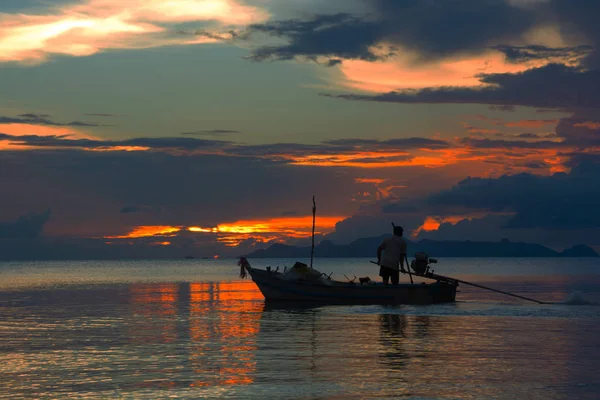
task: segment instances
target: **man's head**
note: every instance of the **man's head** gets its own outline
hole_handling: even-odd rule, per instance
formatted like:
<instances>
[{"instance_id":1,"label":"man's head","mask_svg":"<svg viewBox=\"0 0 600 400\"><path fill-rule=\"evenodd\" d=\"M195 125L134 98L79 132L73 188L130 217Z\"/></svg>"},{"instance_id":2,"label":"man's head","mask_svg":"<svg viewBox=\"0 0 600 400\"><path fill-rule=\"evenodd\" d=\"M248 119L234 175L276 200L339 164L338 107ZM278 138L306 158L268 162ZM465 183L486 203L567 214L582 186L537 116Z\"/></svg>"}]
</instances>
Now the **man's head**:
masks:
<instances>
[{"instance_id":1,"label":"man's head","mask_svg":"<svg viewBox=\"0 0 600 400\"><path fill-rule=\"evenodd\" d=\"M394 235L401 236L403 235L403 228L400 226L394 226L394 227L393 231Z\"/></svg>"}]
</instances>

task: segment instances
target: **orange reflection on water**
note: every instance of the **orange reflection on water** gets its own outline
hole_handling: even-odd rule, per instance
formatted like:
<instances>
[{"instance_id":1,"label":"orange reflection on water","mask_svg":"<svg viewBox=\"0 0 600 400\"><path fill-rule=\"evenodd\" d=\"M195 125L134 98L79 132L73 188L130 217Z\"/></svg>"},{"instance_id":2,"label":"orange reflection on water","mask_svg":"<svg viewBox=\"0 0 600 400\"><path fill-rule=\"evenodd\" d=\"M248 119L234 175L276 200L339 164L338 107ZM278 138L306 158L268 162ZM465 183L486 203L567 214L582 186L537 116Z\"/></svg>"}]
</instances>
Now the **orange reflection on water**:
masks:
<instances>
[{"instance_id":1,"label":"orange reflection on water","mask_svg":"<svg viewBox=\"0 0 600 400\"><path fill-rule=\"evenodd\" d=\"M174 341L177 336L176 318L178 313L177 306L179 297L177 284L163 283L135 284L130 285L130 300L135 310L135 313L144 317L141 329L145 331L145 335L135 334L131 336L140 339L146 342L153 342L166 343Z\"/></svg>"},{"instance_id":2,"label":"orange reflection on water","mask_svg":"<svg viewBox=\"0 0 600 400\"><path fill-rule=\"evenodd\" d=\"M256 365L254 358L256 350L256 338L259 328L259 318L257 312L263 304L254 300L262 300L262 296L253 283L247 282L216 282L214 283L190 283L190 317L189 330L191 342L189 359L195 374L203 378L193 381L192 386L244 385L252 383ZM213 343L220 343L216 347Z\"/></svg>"},{"instance_id":3,"label":"orange reflection on water","mask_svg":"<svg viewBox=\"0 0 600 400\"><path fill-rule=\"evenodd\" d=\"M132 284L130 288L131 298L132 302L137 304L154 305L159 307L152 309L148 309L147 313L151 314L168 315L172 315L176 314L176 303L178 299L178 284L163 283L158 284Z\"/></svg>"}]
</instances>

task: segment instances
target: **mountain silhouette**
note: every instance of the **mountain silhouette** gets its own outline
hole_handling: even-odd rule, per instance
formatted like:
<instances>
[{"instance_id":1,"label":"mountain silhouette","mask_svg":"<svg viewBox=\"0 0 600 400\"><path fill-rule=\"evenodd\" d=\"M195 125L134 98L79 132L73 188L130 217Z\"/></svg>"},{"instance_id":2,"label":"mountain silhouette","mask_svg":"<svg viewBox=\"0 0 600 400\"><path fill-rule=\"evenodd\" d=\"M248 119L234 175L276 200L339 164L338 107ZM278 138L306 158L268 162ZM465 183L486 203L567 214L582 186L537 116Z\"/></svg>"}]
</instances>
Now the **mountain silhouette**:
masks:
<instances>
[{"instance_id":1,"label":"mountain silhouette","mask_svg":"<svg viewBox=\"0 0 600 400\"><path fill-rule=\"evenodd\" d=\"M416 252L424 252L433 257L595 257L599 256L593 249L585 245L576 245L569 249L559 252L539 244L519 242L514 242L504 239L498 242L468 241L440 241L424 239L417 242L407 240L408 256L412 257ZM326 239L315 246L314 256L320 258L352 258L375 257L379 246L383 239L391 235L383 235L378 237L362 238L345 245L338 245ZM253 258L303 258L310 254L311 250L309 246L301 247L282 244L274 244L267 248L254 251L246 256Z\"/></svg>"}]
</instances>

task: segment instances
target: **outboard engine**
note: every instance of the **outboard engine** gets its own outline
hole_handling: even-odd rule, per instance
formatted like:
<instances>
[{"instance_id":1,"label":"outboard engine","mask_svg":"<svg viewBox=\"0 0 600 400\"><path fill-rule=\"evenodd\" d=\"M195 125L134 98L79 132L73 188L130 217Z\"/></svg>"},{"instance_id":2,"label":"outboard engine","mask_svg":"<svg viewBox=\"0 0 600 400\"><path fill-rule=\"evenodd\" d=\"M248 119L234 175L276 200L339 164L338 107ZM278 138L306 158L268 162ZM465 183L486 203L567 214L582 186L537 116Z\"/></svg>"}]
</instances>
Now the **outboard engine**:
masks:
<instances>
[{"instance_id":1,"label":"outboard engine","mask_svg":"<svg viewBox=\"0 0 600 400\"><path fill-rule=\"evenodd\" d=\"M415 259L411 263L411 267L417 275L424 275L429 272L429 263L437 263L437 260L429 257L426 253L422 252L415 253Z\"/></svg>"}]
</instances>

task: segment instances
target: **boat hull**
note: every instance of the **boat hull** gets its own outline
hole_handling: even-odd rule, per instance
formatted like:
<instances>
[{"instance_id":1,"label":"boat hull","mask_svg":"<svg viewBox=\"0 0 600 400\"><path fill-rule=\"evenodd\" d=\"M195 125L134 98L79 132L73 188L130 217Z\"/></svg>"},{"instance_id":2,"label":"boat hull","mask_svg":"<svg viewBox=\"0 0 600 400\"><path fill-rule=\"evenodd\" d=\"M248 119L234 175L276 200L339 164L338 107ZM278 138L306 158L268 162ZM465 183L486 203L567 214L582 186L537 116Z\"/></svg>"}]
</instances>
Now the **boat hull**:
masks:
<instances>
[{"instance_id":1,"label":"boat hull","mask_svg":"<svg viewBox=\"0 0 600 400\"><path fill-rule=\"evenodd\" d=\"M381 283L360 284L332 281L327 285L320 283L307 281L282 279L282 274L248 267L248 272L267 302L304 302L335 304L426 304L447 303L455 301L457 285L452 283L443 282L411 284L385 285Z\"/></svg>"}]
</instances>

